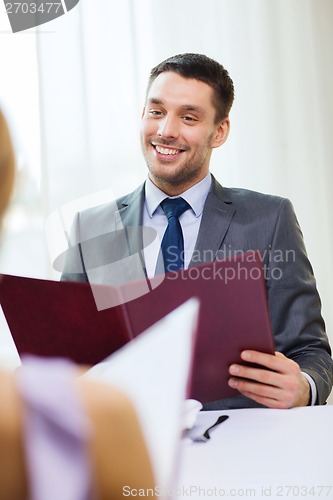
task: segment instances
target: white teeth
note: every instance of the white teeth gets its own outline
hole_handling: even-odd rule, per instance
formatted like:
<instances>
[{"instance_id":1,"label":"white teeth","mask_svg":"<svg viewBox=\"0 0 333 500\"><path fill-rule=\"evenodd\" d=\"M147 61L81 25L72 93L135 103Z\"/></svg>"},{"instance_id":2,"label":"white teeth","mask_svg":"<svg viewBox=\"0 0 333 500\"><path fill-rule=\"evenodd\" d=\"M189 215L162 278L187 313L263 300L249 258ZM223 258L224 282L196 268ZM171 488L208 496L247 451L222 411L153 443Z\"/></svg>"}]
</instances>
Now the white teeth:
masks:
<instances>
[{"instance_id":1,"label":"white teeth","mask_svg":"<svg viewBox=\"0 0 333 500\"><path fill-rule=\"evenodd\" d=\"M155 146L158 153L166 155L176 155L181 150L173 149L164 148L160 146L159 146Z\"/></svg>"}]
</instances>

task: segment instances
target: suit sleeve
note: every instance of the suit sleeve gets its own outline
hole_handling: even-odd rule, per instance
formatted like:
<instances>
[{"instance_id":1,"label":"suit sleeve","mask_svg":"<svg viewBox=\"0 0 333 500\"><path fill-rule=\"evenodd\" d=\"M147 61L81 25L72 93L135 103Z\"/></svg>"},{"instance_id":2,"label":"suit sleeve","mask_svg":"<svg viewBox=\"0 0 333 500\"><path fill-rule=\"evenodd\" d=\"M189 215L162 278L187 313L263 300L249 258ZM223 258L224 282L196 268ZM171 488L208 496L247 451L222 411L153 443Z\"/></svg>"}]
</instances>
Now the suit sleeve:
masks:
<instances>
[{"instance_id":1,"label":"suit sleeve","mask_svg":"<svg viewBox=\"0 0 333 500\"><path fill-rule=\"evenodd\" d=\"M82 251L80 237L80 214L78 213L75 217L71 228L70 241L70 245L64 256L64 265L61 277L61 281L65 281L88 282L88 278L86 272L82 255Z\"/></svg>"},{"instance_id":2,"label":"suit sleeve","mask_svg":"<svg viewBox=\"0 0 333 500\"><path fill-rule=\"evenodd\" d=\"M306 253L302 233L290 201L283 198L279 207L269 255L265 262L265 271L269 305L276 346L276 350L281 352L298 363L302 371L307 373L314 379L317 389L317 399L316 404L324 404L332 388L333 374L333 365L329 343L325 330L325 326L321 313L321 304L312 268Z\"/></svg>"}]
</instances>

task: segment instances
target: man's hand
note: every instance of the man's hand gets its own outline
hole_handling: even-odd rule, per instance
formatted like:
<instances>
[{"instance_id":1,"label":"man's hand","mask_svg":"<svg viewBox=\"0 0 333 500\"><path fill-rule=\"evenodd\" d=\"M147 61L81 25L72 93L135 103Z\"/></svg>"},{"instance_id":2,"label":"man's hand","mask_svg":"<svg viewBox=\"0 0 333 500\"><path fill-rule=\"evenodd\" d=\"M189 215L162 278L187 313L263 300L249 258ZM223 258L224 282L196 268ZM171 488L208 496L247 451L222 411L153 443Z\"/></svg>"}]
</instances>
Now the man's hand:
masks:
<instances>
[{"instance_id":1,"label":"man's hand","mask_svg":"<svg viewBox=\"0 0 333 500\"><path fill-rule=\"evenodd\" d=\"M305 406L309 403L310 395L310 387L308 382L301 372L299 365L279 352L272 355L250 350L241 352L241 360L263 366L263 368L254 368L242 365L233 364L229 367L229 371L232 376L228 382L231 387L235 388L245 396L250 398L270 408L289 408L297 406Z\"/></svg>"}]
</instances>

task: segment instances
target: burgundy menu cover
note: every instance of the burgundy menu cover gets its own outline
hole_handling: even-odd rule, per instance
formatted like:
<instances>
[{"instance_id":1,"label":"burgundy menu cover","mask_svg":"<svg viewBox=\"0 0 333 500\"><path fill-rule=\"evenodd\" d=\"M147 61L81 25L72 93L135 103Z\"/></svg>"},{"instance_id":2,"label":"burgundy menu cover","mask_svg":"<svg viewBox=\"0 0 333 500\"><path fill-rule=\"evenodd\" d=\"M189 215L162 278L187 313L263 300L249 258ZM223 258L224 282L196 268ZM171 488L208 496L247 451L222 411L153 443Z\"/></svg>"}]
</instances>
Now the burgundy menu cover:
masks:
<instances>
[{"instance_id":1,"label":"burgundy menu cover","mask_svg":"<svg viewBox=\"0 0 333 500\"><path fill-rule=\"evenodd\" d=\"M161 277L150 280L152 291L126 303L126 296L134 297L133 290L142 288L142 282L134 282L112 290L113 295L120 293L122 304L98 311L94 298L96 291L110 295L110 287L102 285L93 285L94 295L89 284L51 281L3 275L0 280L0 302L19 354L29 353L44 356L59 356L68 357L79 363L93 365L105 358L191 297L199 297L200 309L197 339L194 354L190 397L206 402L238 394L228 386L228 368L231 363L240 362L240 352L244 349L253 349L274 354L274 346L268 309L261 259L257 252L250 252L237 258L210 263L166 275L160 285Z\"/></svg>"}]
</instances>

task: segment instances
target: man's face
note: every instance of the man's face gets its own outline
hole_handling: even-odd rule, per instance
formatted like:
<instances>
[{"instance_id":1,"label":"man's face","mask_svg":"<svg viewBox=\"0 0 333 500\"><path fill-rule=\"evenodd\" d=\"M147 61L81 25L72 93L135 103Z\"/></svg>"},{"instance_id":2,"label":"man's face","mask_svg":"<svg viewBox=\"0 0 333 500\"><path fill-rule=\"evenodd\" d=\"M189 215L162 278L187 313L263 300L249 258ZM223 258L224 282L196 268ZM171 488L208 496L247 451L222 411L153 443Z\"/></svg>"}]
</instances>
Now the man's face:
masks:
<instances>
[{"instance_id":1,"label":"man's face","mask_svg":"<svg viewBox=\"0 0 333 500\"><path fill-rule=\"evenodd\" d=\"M154 80L149 90L142 118L141 137L143 153L148 167L151 180L163 191L171 195L177 195L184 191L204 178L208 172L212 148L219 146L226 140L229 129L229 120L225 119L222 123L215 124L216 111L213 105L213 89L206 83L193 79L184 78L173 72L164 72Z\"/></svg>"}]
</instances>

